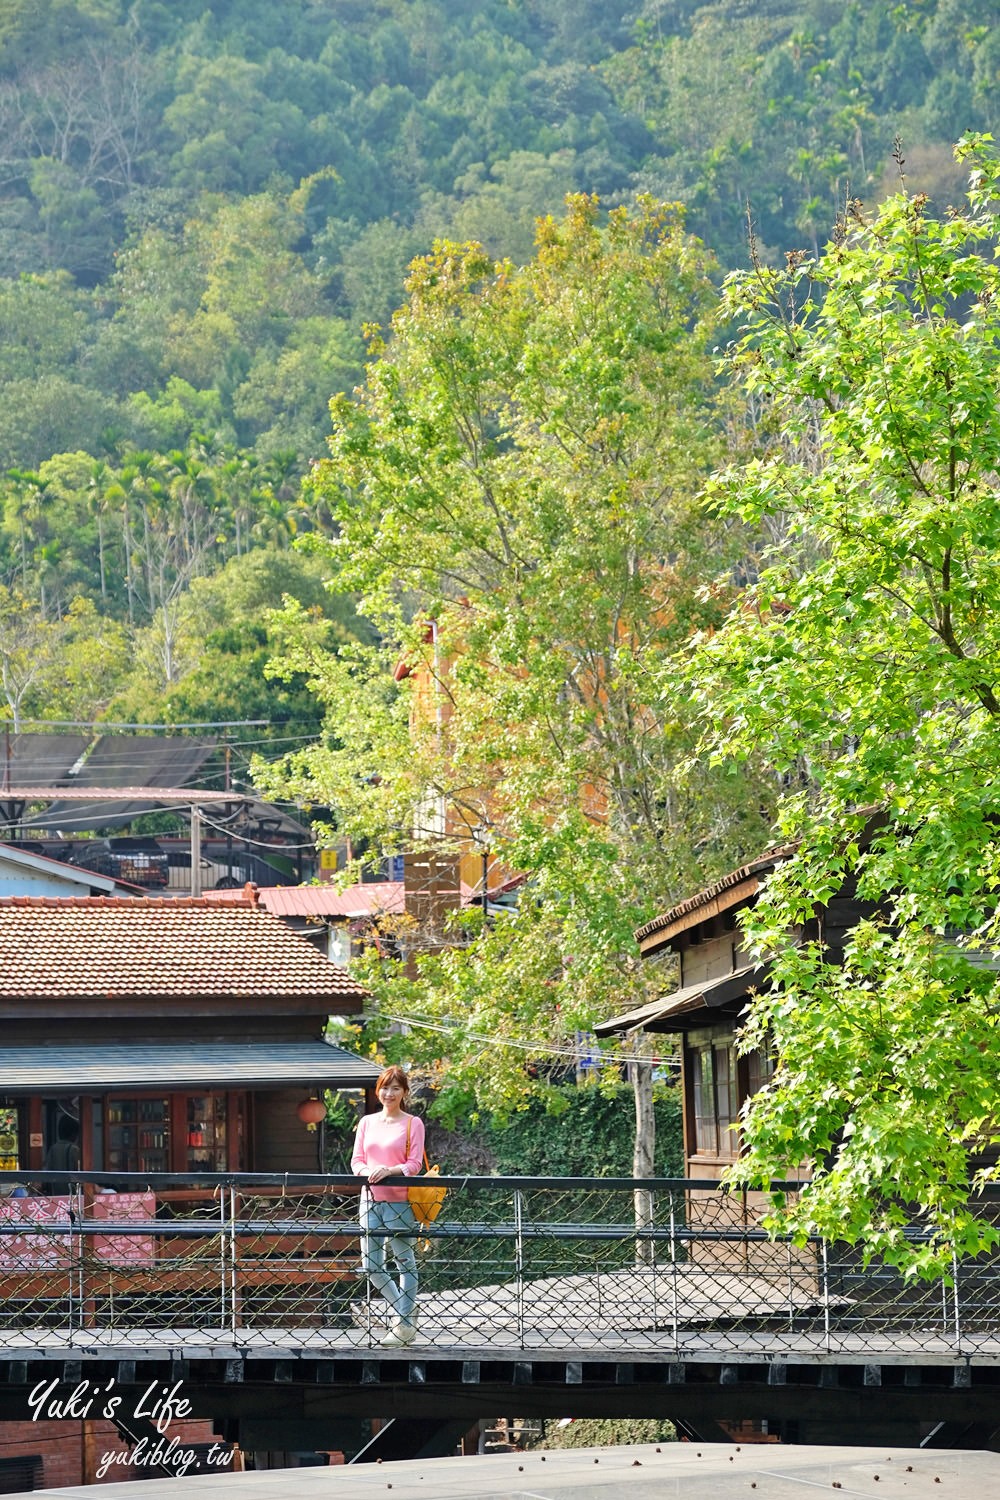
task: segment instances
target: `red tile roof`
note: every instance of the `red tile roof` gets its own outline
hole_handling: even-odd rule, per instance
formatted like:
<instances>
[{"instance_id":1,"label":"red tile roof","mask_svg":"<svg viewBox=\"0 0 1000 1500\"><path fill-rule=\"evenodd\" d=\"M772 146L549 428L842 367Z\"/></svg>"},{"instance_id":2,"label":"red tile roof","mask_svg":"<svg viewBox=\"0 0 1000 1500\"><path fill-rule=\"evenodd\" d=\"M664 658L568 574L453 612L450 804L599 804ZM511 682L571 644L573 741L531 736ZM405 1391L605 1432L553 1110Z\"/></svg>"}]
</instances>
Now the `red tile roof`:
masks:
<instances>
[{"instance_id":1,"label":"red tile roof","mask_svg":"<svg viewBox=\"0 0 1000 1500\"><path fill-rule=\"evenodd\" d=\"M273 914L248 902L225 904L193 899L33 898L0 898L0 1000L31 998L115 998L221 996L272 997L329 1002L331 1010L351 998L359 1000L367 993L340 967L330 962Z\"/></svg>"}]
</instances>

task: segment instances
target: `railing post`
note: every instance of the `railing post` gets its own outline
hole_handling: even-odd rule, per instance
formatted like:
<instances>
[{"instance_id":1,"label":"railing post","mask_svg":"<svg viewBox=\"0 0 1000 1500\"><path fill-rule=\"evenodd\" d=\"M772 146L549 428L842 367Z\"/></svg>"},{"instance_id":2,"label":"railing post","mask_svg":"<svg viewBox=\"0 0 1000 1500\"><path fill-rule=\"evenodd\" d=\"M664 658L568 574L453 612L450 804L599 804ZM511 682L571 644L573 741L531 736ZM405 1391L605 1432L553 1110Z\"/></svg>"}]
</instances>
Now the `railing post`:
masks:
<instances>
[{"instance_id":1,"label":"railing post","mask_svg":"<svg viewBox=\"0 0 1000 1500\"><path fill-rule=\"evenodd\" d=\"M640 1267L644 1265L655 1265L655 1241L648 1232L652 1229L654 1221L654 1204L652 1191L640 1187L633 1192L634 1217L636 1232L635 1249L636 1265Z\"/></svg>"},{"instance_id":2,"label":"railing post","mask_svg":"<svg viewBox=\"0 0 1000 1500\"><path fill-rule=\"evenodd\" d=\"M225 1331L228 1325L228 1282L227 1271L228 1237L226 1224L227 1214L227 1197L223 1188L217 1184L215 1192L219 1207L219 1331Z\"/></svg>"},{"instance_id":3,"label":"railing post","mask_svg":"<svg viewBox=\"0 0 1000 1500\"><path fill-rule=\"evenodd\" d=\"M952 1256L953 1278L953 1322L956 1353L960 1353L962 1348L962 1340L961 1317L959 1285L959 1266L957 1254L953 1249Z\"/></svg>"},{"instance_id":4,"label":"railing post","mask_svg":"<svg viewBox=\"0 0 1000 1500\"><path fill-rule=\"evenodd\" d=\"M74 1327L82 1330L85 1320L85 1274L84 1251L85 1241L82 1223L82 1185L70 1183L69 1187L67 1212L70 1220L69 1248L70 1254L69 1305L67 1321L70 1333L70 1343L73 1343ZM77 1245L74 1254L74 1229L76 1233ZM74 1318L74 1288L76 1305L76 1318Z\"/></svg>"},{"instance_id":5,"label":"railing post","mask_svg":"<svg viewBox=\"0 0 1000 1500\"><path fill-rule=\"evenodd\" d=\"M949 1311L948 1292L947 1286L942 1276L940 1284L940 1294L941 1306L940 1310L942 1335L946 1337L950 1319Z\"/></svg>"},{"instance_id":6,"label":"railing post","mask_svg":"<svg viewBox=\"0 0 1000 1500\"><path fill-rule=\"evenodd\" d=\"M676 1222L673 1193L671 1191L670 1208L670 1234L669 1247L671 1266L671 1312L673 1324L674 1346L675 1353L679 1351L679 1314L678 1277L676 1231Z\"/></svg>"},{"instance_id":7,"label":"railing post","mask_svg":"<svg viewBox=\"0 0 1000 1500\"><path fill-rule=\"evenodd\" d=\"M824 1344L826 1352L831 1352L832 1346L830 1308L830 1292L828 1250L827 1243L824 1239L821 1243L822 1281L822 1296L824 1319Z\"/></svg>"},{"instance_id":8,"label":"railing post","mask_svg":"<svg viewBox=\"0 0 1000 1500\"><path fill-rule=\"evenodd\" d=\"M238 1293L237 1270L238 1259L237 1216L239 1208L236 1185L231 1183L229 1191L230 1213L229 1256L229 1323L230 1331L235 1341L239 1321L238 1310Z\"/></svg>"},{"instance_id":9,"label":"railing post","mask_svg":"<svg viewBox=\"0 0 1000 1500\"><path fill-rule=\"evenodd\" d=\"M524 1281L523 1197L521 1189L515 1189L514 1196L516 1304L517 1310L517 1331L520 1348L524 1349L525 1333Z\"/></svg>"},{"instance_id":10,"label":"railing post","mask_svg":"<svg viewBox=\"0 0 1000 1500\"><path fill-rule=\"evenodd\" d=\"M652 1283L653 1325L654 1331L658 1326L658 1269L655 1250L655 1240L652 1245L654 1250L650 1272Z\"/></svg>"},{"instance_id":11,"label":"railing post","mask_svg":"<svg viewBox=\"0 0 1000 1500\"><path fill-rule=\"evenodd\" d=\"M358 1201L360 1241L359 1241L362 1263L370 1262L372 1255L372 1245L371 1232L365 1227L365 1210L367 1187L362 1185ZM372 1316L372 1280L370 1274L364 1274L365 1292L365 1340L370 1347L373 1343L374 1335ZM367 1258L365 1252L366 1243L368 1248Z\"/></svg>"}]
</instances>

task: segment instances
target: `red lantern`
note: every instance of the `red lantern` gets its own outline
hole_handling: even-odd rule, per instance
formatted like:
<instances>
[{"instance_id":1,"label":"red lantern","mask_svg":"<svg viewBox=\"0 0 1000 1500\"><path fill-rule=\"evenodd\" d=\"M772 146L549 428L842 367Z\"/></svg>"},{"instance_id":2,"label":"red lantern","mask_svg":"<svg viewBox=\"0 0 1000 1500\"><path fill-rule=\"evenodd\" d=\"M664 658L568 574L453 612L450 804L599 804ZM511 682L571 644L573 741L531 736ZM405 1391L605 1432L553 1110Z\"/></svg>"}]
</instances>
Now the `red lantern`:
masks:
<instances>
[{"instance_id":1,"label":"red lantern","mask_svg":"<svg viewBox=\"0 0 1000 1500\"><path fill-rule=\"evenodd\" d=\"M309 1131L315 1131L319 1123L325 1119L326 1111L325 1104L315 1096L311 1096L299 1104L297 1108L297 1115Z\"/></svg>"}]
</instances>

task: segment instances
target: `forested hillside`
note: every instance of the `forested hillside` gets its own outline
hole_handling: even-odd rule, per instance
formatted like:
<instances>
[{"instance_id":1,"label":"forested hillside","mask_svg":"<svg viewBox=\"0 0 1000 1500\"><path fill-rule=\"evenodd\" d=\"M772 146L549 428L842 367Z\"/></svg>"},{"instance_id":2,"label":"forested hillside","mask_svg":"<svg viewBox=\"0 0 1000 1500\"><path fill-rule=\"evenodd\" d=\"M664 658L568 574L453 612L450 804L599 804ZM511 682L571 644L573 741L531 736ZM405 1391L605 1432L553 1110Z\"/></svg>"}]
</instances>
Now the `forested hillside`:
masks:
<instances>
[{"instance_id":1,"label":"forested hillside","mask_svg":"<svg viewBox=\"0 0 1000 1500\"><path fill-rule=\"evenodd\" d=\"M482 240L491 254L529 259L536 216L560 213L568 191L597 192L608 207L642 192L688 205L688 223L727 268L742 262L749 200L763 258L822 242L846 194L879 195L895 134L903 136L912 179L946 200L961 190L949 147L961 130L993 126L1000 45L995 6L972 0L837 0L365 0L6 0L0 14L0 473L4 474L0 542L0 652L10 659L6 711L30 715L160 714L232 716L247 683L245 712L285 711L256 670L267 642L234 616L233 598L259 612L288 589L316 607L319 564L259 575L256 593L229 587L253 554L285 552L296 535L330 525L298 481L325 449L330 395L352 389L363 372L363 324L386 321L401 299L406 264L439 237ZM74 676L48 666L70 650L80 659Z\"/></svg>"}]
</instances>

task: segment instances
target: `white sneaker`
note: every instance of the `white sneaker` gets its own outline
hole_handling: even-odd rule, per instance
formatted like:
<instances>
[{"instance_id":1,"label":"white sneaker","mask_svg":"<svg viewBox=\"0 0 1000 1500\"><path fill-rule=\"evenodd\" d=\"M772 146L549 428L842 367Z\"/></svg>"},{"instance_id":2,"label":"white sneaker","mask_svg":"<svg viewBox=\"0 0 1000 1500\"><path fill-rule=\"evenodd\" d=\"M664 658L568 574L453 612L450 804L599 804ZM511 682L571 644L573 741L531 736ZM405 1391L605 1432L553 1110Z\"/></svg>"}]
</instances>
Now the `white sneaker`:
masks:
<instances>
[{"instance_id":1,"label":"white sneaker","mask_svg":"<svg viewBox=\"0 0 1000 1500\"><path fill-rule=\"evenodd\" d=\"M396 1347L408 1345L416 1338L417 1330L414 1325L397 1320L390 1331L380 1342L383 1347Z\"/></svg>"}]
</instances>

